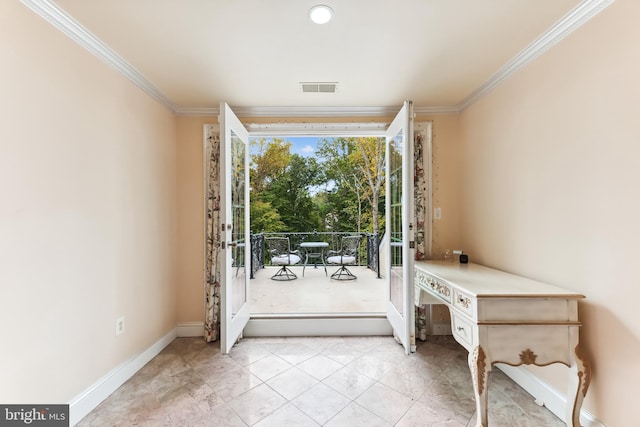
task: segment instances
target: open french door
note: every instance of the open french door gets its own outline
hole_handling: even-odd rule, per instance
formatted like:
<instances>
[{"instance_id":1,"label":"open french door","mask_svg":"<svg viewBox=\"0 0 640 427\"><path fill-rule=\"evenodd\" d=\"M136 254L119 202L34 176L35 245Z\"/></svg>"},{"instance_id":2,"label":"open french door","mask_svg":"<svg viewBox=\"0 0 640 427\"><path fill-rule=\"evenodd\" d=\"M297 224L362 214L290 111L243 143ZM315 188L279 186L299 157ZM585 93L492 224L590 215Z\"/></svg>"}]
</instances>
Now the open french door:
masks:
<instances>
[{"instance_id":1,"label":"open french door","mask_svg":"<svg viewBox=\"0 0 640 427\"><path fill-rule=\"evenodd\" d=\"M407 354L415 350L415 332L413 298L414 289L413 282L414 250L414 233L412 219L414 201L413 194L413 169L411 168L413 156L413 105L411 101L405 101L402 108L390 125L386 132L386 237L386 270L385 278L387 282L387 317L394 331L394 335L403 345Z\"/></svg>"},{"instance_id":2,"label":"open french door","mask_svg":"<svg viewBox=\"0 0 640 427\"><path fill-rule=\"evenodd\" d=\"M220 183L223 195L220 202L221 242L221 325L221 353L227 354L241 335L250 317L249 302L249 281L250 255L249 196L249 137L248 132L228 105L223 102L220 106L219 122L221 139L220 144Z\"/></svg>"}]
</instances>

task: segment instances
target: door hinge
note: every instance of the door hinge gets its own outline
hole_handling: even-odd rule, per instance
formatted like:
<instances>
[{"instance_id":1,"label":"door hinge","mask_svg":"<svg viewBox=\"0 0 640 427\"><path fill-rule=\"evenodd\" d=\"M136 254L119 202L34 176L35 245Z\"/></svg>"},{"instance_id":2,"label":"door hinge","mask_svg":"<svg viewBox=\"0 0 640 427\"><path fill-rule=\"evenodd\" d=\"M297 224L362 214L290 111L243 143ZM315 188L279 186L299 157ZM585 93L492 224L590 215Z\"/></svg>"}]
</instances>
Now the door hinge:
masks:
<instances>
[{"instance_id":1,"label":"door hinge","mask_svg":"<svg viewBox=\"0 0 640 427\"><path fill-rule=\"evenodd\" d=\"M416 248L415 247L415 241L410 241L409 243L409 247L412 249Z\"/></svg>"}]
</instances>

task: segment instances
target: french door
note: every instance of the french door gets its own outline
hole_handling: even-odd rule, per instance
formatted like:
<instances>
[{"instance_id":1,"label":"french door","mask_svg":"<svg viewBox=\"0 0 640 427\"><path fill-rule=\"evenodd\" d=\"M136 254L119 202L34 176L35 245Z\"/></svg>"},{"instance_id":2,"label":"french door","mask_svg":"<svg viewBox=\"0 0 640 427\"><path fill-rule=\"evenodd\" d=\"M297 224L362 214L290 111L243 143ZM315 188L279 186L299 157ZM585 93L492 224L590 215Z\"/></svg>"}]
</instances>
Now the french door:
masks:
<instances>
[{"instance_id":1,"label":"french door","mask_svg":"<svg viewBox=\"0 0 640 427\"><path fill-rule=\"evenodd\" d=\"M221 141L220 171L221 199L220 213L221 231L221 313L221 352L227 354L241 335L250 317L249 302L250 235L249 216L249 133L227 104L223 102L220 106L219 124Z\"/></svg>"},{"instance_id":2,"label":"french door","mask_svg":"<svg viewBox=\"0 0 640 427\"><path fill-rule=\"evenodd\" d=\"M413 105L411 101L405 101L402 108L390 125L386 132L386 231L386 270L385 278L387 282L387 317L394 331L394 335L403 345L407 354L415 350L415 330L413 300L414 288L413 284L414 234L412 219L414 206L413 189L413 170L411 166L413 157Z\"/></svg>"}]
</instances>

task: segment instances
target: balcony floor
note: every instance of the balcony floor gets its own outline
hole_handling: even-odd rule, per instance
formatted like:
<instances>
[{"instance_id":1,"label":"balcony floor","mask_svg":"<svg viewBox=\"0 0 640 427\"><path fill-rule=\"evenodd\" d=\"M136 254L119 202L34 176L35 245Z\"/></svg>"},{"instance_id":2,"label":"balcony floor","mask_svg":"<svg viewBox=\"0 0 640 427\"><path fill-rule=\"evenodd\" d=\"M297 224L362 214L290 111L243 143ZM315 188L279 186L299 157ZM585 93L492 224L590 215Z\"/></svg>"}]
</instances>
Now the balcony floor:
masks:
<instances>
[{"instance_id":1,"label":"balcony floor","mask_svg":"<svg viewBox=\"0 0 640 427\"><path fill-rule=\"evenodd\" d=\"M353 266L348 268L357 276L357 280L345 281L333 280L329 277L339 266L327 266L327 277L322 266L316 268L307 265L303 278L301 265L289 267L299 278L289 281L280 281L272 280L271 276L277 271L277 267L266 266L255 273L254 278L250 282L250 300L251 314L321 314L344 313L356 314L361 313L382 313L386 312L385 289L385 278L378 279L375 272L363 266Z\"/></svg>"}]
</instances>

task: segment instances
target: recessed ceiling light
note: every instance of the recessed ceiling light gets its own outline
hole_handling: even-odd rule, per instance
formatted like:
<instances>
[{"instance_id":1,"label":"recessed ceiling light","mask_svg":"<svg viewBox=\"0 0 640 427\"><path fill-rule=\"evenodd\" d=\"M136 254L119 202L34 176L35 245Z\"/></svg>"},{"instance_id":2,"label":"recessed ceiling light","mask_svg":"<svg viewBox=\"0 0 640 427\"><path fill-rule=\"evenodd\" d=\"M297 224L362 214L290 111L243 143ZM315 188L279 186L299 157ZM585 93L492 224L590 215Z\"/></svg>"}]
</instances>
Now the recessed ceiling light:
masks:
<instances>
[{"instance_id":1,"label":"recessed ceiling light","mask_svg":"<svg viewBox=\"0 0 640 427\"><path fill-rule=\"evenodd\" d=\"M316 5L310 9L309 14L310 18L314 23L319 24L324 24L328 22L332 19L333 14L333 10L329 6L323 5Z\"/></svg>"}]
</instances>

